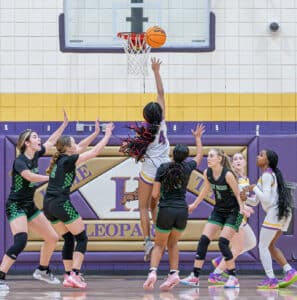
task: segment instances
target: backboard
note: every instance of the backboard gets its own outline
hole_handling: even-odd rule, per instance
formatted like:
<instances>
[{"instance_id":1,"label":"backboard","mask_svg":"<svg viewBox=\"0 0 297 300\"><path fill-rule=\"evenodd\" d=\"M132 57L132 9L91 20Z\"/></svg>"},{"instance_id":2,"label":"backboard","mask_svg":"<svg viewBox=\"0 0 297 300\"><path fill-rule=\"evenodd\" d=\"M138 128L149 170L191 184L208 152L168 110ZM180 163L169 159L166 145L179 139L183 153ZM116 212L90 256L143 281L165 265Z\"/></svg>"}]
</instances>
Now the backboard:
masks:
<instances>
[{"instance_id":1,"label":"backboard","mask_svg":"<svg viewBox=\"0 0 297 300\"><path fill-rule=\"evenodd\" d=\"M163 28L167 35L167 40L164 46L160 48L151 50L158 52L188 52L214 51L215 19L214 15L210 11L210 0L101 0L64 0L64 12L60 16L59 20L60 30L60 47L62 52L123 52L122 42L117 36L117 32L145 32L149 27L157 25Z\"/></svg>"}]
</instances>

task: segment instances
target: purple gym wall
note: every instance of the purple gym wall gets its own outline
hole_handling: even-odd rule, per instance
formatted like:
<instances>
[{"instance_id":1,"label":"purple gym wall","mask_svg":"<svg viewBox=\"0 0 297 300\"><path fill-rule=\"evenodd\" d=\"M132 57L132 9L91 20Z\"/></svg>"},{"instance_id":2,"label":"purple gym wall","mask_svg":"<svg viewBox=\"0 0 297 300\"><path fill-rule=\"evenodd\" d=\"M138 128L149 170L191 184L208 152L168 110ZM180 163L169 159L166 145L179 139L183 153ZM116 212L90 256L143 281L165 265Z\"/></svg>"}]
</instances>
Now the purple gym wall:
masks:
<instances>
[{"instance_id":1,"label":"purple gym wall","mask_svg":"<svg viewBox=\"0 0 297 300\"><path fill-rule=\"evenodd\" d=\"M259 175L259 171L255 164L257 153L262 149L271 148L279 154L279 168L283 171L286 181L297 182L296 168L297 164L297 145L296 122L289 123L265 122L261 123L259 132L256 132L256 124L252 122L241 123L237 122L223 122L218 125L211 122L206 122L206 133L203 139L203 146L246 146L248 157L248 174L251 182L255 183ZM0 160L2 167L0 174L0 181L2 185L0 189L1 202L0 209L1 227L0 255L2 256L11 242L11 234L5 214L5 202L9 193L11 179L8 175L15 157L15 146L18 133L27 128L32 128L38 132L44 141L49 133L44 123L9 123L8 130L4 131L0 122L1 133L0 138ZM144 270L148 265L143 263L143 253L139 251L108 252L104 251L91 251L86 254L84 269L97 271L102 270L116 271L131 270ZM193 146L193 139L190 133L190 129L195 127L193 122L182 122L175 128L176 123L168 122L168 133L171 145L178 143L184 143ZM288 259L297 258L297 251L296 247L297 237L296 210L289 233L281 237L279 244ZM74 204L85 219L98 221L98 217L91 207L87 204L79 191L74 191L71 197ZM19 256L18 262L14 266L14 270L33 270L38 263L39 253L27 251ZM241 269L261 269L257 247L251 251L242 255L238 259L238 263ZM203 202L199 208L190 216L190 220L203 219L207 218L212 208L209 203ZM181 251L180 270L191 269L195 253L191 251ZM120 144L120 138L128 134L124 123L118 122L113 136L110 143L112 147ZM260 225L264 215L261 208L256 208L256 213L249 219L258 239ZM78 141L86 135L88 131L78 134L75 130L75 124L71 123L65 134L72 134ZM61 255L58 251L53 254L52 264L56 268L61 269ZM40 172L44 173L50 158L41 158L40 163ZM168 267L168 257L166 253L160 269ZM188 191L187 199L190 204L196 196ZM205 157L198 169L202 172L206 166ZM53 122L51 126L51 133L60 124ZM218 254L217 252L209 252L207 259L211 258ZM210 267L208 262L205 267ZM297 200L295 197L295 205ZM134 243L133 239L130 243Z\"/></svg>"}]
</instances>

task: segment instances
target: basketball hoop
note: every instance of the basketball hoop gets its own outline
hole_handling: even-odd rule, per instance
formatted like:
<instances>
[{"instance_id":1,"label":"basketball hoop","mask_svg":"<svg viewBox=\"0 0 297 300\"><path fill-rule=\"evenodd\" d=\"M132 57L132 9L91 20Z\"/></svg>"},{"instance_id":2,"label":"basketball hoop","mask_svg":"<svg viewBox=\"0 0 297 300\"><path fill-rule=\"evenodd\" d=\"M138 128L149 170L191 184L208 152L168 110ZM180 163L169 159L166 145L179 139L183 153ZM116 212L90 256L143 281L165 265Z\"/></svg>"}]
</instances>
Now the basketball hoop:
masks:
<instances>
[{"instance_id":1,"label":"basketball hoop","mask_svg":"<svg viewBox=\"0 0 297 300\"><path fill-rule=\"evenodd\" d=\"M145 37L145 32L140 33L130 32L121 32L116 35L123 40L123 44L127 59L127 74L133 76L137 76L142 75L143 77L147 76L147 72L148 56L150 52L151 47L146 44Z\"/></svg>"}]
</instances>

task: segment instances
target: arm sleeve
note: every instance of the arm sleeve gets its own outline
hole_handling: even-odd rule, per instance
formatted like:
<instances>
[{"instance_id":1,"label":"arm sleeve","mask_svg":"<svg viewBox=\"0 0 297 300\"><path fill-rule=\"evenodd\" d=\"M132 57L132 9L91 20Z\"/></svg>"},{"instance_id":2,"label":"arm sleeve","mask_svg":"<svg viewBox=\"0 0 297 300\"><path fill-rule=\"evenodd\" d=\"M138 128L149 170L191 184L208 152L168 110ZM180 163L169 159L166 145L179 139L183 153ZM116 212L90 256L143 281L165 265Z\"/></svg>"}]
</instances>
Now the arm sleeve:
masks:
<instances>
[{"instance_id":1,"label":"arm sleeve","mask_svg":"<svg viewBox=\"0 0 297 300\"><path fill-rule=\"evenodd\" d=\"M80 155L76 154L74 155L70 155L64 163L65 171L67 171L73 169L73 167L74 167L77 160L78 160L79 156Z\"/></svg>"},{"instance_id":2,"label":"arm sleeve","mask_svg":"<svg viewBox=\"0 0 297 300\"><path fill-rule=\"evenodd\" d=\"M260 189L260 187L258 185L254 187L253 191L255 192L258 201L260 201L265 205L270 203L271 199L270 200L271 194L271 187L273 183L273 179L272 175L268 173L264 173L262 176L262 189Z\"/></svg>"},{"instance_id":3,"label":"arm sleeve","mask_svg":"<svg viewBox=\"0 0 297 300\"><path fill-rule=\"evenodd\" d=\"M25 162L20 159L16 159L14 165L14 167L15 171L19 173L20 174L25 170L29 170L29 169Z\"/></svg>"}]
</instances>

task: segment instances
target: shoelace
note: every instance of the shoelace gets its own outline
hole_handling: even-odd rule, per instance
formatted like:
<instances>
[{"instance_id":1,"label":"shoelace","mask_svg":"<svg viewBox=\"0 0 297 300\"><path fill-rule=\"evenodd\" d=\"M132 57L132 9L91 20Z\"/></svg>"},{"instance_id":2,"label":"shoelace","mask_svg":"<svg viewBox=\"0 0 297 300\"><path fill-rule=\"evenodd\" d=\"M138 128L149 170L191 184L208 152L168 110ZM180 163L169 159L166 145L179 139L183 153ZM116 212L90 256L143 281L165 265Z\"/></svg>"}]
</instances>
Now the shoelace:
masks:
<instances>
[{"instance_id":1,"label":"shoelace","mask_svg":"<svg viewBox=\"0 0 297 300\"><path fill-rule=\"evenodd\" d=\"M53 273L52 273L50 269L48 269L46 273L48 275L51 280L55 279L55 277Z\"/></svg>"},{"instance_id":2,"label":"shoelace","mask_svg":"<svg viewBox=\"0 0 297 300\"><path fill-rule=\"evenodd\" d=\"M85 282L85 280L82 273L79 273L78 275L81 281Z\"/></svg>"}]
</instances>

